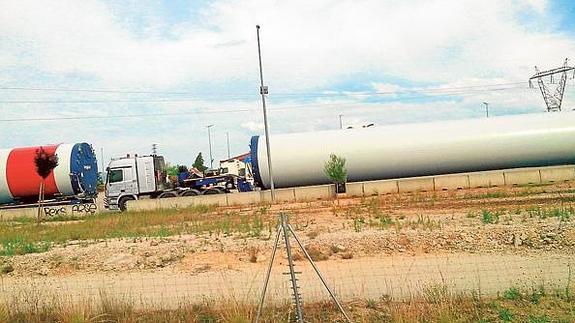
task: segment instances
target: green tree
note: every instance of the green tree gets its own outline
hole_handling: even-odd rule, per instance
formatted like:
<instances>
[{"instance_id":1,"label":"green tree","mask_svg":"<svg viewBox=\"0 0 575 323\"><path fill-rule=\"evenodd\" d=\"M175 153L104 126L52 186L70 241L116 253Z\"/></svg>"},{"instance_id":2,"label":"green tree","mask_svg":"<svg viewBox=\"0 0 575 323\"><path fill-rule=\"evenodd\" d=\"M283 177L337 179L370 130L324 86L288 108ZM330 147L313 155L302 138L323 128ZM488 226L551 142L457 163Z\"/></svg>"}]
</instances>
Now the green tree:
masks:
<instances>
[{"instance_id":1,"label":"green tree","mask_svg":"<svg viewBox=\"0 0 575 323\"><path fill-rule=\"evenodd\" d=\"M197 169L203 173L204 172L209 168L204 165L204 160L201 152L199 152L192 166Z\"/></svg>"},{"instance_id":2,"label":"green tree","mask_svg":"<svg viewBox=\"0 0 575 323\"><path fill-rule=\"evenodd\" d=\"M166 171L168 176L177 176L178 174L178 169L179 165L172 165L169 163L167 163L166 166Z\"/></svg>"},{"instance_id":3,"label":"green tree","mask_svg":"<svg viewBox=\"0 0 575 323\"><path fill-rule=\"evenodd\" d=\"M324 165L324 172L333 183L340 184L347 182L347 170L345 166L346 161L345 158L338 156L334 154L330 154L330 158Z\"/></svg>"}]
</instances>

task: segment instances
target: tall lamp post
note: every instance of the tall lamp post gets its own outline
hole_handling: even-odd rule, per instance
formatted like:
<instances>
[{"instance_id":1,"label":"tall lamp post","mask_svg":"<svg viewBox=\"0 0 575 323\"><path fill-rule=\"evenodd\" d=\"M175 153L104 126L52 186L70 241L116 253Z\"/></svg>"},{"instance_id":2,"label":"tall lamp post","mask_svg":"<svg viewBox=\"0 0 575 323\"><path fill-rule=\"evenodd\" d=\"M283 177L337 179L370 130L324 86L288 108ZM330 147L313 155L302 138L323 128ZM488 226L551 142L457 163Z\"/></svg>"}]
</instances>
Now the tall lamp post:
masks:
<instances>
[{"instance_id":1,"label":"tall lamp post","mask_svg":"<svg viewBox=\"0 0 575 323\"><path fill-rule=\"evenodd\" d=\"M486 114L487 119L489 116L489 103L487 102L483 102L484 106L485 104Z\"/></svg>"},{"instance_id":2,"label":"tall lamp post","mask_svg":"<svg viewBox=\"0 0 575 323\"><path fill-rule=\"evenodd\" d=\"M343 128L342 118L343 114L339 114L339 123L340 129L344 129Z\"/></svg>"},{"instance_id":3,"label":"tall lamp post","mask_svg":"<svg viewBox=\"0 0 575 323\"><path fill-rule=\"evenodd\" d=\"M213 169L213 162L212 151L211 134L210 128L214 126L212 123L211 125L205 126L207 127L208 135L209 150L210 164L210 169Z\"/></svg>"},{"instance_id":4,"label":"tall lamp post","mask_svg":"<svg viewBox=\"0 0 575 323\"><path fill-rule=\"evenodd\" d=\"M229 160L230 157L230 147L229 136L229 132L226 132L226 136L227 148L227 156Z\"/></svg>"},{"instance_id":5,"label":"tall lamp post","mask_svg":"<svg viewBox=\"0 0 575 323\"><path fill-rule=\"evenodd\" d=\"M260 92L262 100L263 115L265 132L266 146L267 156L268 168L270 179L271 199L273 203L275 200L275 189L271 158L270 146L268 125L266 108L265 99L265 95L268 94L268 87L264 86L262 65L261 52L259 31L261 26L256 25L257 34L258 52L259 63L260 81Z\"/></svg>"}]
</instances>

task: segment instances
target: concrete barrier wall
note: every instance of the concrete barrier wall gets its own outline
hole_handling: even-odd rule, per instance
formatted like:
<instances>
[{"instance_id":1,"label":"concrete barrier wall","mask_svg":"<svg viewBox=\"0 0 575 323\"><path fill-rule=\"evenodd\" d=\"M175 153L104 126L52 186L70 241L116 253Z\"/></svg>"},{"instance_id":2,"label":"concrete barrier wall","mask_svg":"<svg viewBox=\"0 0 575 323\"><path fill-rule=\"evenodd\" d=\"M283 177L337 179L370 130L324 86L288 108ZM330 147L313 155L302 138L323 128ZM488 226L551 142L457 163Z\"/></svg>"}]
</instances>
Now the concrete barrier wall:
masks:
<instances>
[{"instance_id":1,"label":"concrete barrier wall","mask_svg":"<svg viewBox=\"0 0 575 323\"><path fill-rule=\"evenodd\" d=\"M505 185L505 179L502 171L487 171L485 172L469 173L468 176L469 180L470 188L485 188L503 186Z\"/></svg>"},{"instance_id":2,"label":"concrete barrier wall","mask_svg":"<svg viewBox=\"0 0 575 323\"><path fill-rule=\"evenodd\" d=\"M295 201L311 201L321 199L329 199L334 197L336 193L335 189L335 185L322 185L318 186L314 186L300 187L294 188Z\"/></svg>"},{"instance_id":3,"label":"concrete barrier wall","mask_svg":"<svg viewBox=\"0 0 575 323\"><path fill-rule=\"evenodd\" d=\"M378 181L362 182L364 196L371 196L383 194L399 193L399 189L398 180L382 180Z\"/></svg>"},{"instance_id":4,"label":"concrete barrier wall","mask_svg":"<svg viewBox=\"0 0 575 323\"><path fill-rule=\"evenodd\" d=\"M255 192L236 193L226 194L227 200L227 205L231 206L240 205L244 205L257 204L261 202L261 192L257 191L253 191Z\"/></svg>"},{"instance_id":5,"label":"concrete barrier wall","mask_svg":"<svg viewBox=\"0 0 575 323\"><path fill-rule=\"evenodd\" d=\"M525 185L569 181L575 180L575 165L563 166L501 170L410 178L391 180L386 180L350 183L346 184L347 196L352 197L365 197L383 194L389 194L406 192L450 190L511 185ZM184 197L155 200L147 200L131 201L127 203L128 210L146 210L162 208L182 208L200 204L226 206L254 204L271 202L271 192L269 190L251 192L189 197ZM276 189L276 202L309 201L320 199L329 199L335 197L335 189L334 185L313 186L282 189Z\"/></svg>"},{"instance_id":6,"label":"concrete barrier wall","mask_svg":"<svg viewBox=\"0 0 575 323\"><path fill-rule=\"evenodd\" d=\"M538 169L527 169L523 170L514 170L504 171L503 173L505 181L505 185L511 186L512 185L524 185L537 184L541 184L541 177L540 173Z\"/></svg>"},{"instance_id":7,"label":"concrete barrier wall","mask_svg":"<svg viewBox=\"0 0 575 323\"><path fill-rule=\"evenodd\" d=\"M546 168L540 168L541 183L545 183L562 182L575 180L575 167L550 167Z\"/></svg>"},{"instance_id":8,"label":"concrete barrier wall","mask_svg":"<svg viewBox=\"0 0 575 323\"><path fill-rule=\"evenodd\" d=\"M42 207L41 214L41 218L46 218L68 216L80 217L100 213L107 212L101 203L87 203L86 204L64 205L50 205ZM8 221L23 217L28 218L37 218L38 214L38 209L34 205L33 207L6 209L0 209L0 221Z\"/></svg>"},{"instance_id":9,"label":"concrete barrier wall","mask_svg":"<svg viewBox=\"0 0 575 323\"><path fill-rule=\"evenodd\" d=\"M470 188L470 184L469 175L464 174L462 175L452 175L436 176L434 179L434 187L435 191L448 190L467 189Z\"/></svg>"},{"instance_id":10,"label":"concrete barrier wall","mask_svg":"<svg viewBox=\"0 0 575 323\"><path fill-rule=\"evenodd\" d=\"M405 192L432 191L434 190L434 178L430 176L431 177L423 177L409 178L398 180L398 187L400 193Z\"/></svg>"},{"instance_id":11,"label":"concrete barrier wall","mask_svg":"<svg viewBox=\"0 0 575 323\"><path fill-rule=\"evenodd\" d=\"M346 194L351 197L363 197L364 195L364 183L360 182L356 182L354 183L347 183L346 186Z\"/></svg>"},{"instance_id":12,"label":"concrete barrier wall","mask_svg":"<svg viewBox=\"0 0 575 323\"><path fill-rule=\"evenodd\" d=\"M278 202L294 202L295 200L295 193L294 188L289 188L287 189L276 189L275 192L275 200ZM265 191L260 191L260 202L264 202L271 203L272 199L271 198L271 191L267 190ZM239 194L245 194L243 193L236 193Z\"/></svg>"}]
</instances>

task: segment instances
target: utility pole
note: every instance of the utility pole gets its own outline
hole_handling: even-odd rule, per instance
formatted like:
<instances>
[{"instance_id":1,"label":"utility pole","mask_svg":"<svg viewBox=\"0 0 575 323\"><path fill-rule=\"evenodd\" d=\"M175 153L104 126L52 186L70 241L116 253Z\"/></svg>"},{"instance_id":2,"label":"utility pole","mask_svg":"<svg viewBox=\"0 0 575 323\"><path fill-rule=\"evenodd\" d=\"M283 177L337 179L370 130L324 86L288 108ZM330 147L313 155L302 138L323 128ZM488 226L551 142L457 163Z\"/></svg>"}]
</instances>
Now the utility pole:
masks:
<instances>
[{"instance_id":1,"label":"utility pole","mask_svg":"<svg viewBox=\"0 0 575 323\"><path fill-rule=\"evenodd\" d=\"M105 148L101 147L101 158L102 172L102 176L103 176L105 168L104 167L104 149Z\"/></svg>"},{"instance_id":2,"label":"utility pole","mask_svg":"<svg viewBox=\"0 0 575 323\"><path fill-rule=\"evenodd\" d=\"M213 169L213 161L212 150L211 135L210 128L214 126L212 123L211 125L205 126L207 127L208 135L209 150L210 164L210 169Z\"/></svg>"},{"instance_id":3,"label":"utility pole","mask_svg":"<svg viewBox=\"0 0 575 323\"><path fill-rule=\"evenodd\" d=\"M226 132L227 149L227 155L228 159L231 157L230 152L230 147L229 136L229 132Z\"/></svg>"},{"instance_id":4,"label":"utility pole","mask_svg":"<svg viewBox=\"0 0 575 323\"><path fill-rule=\"evenodd\" d=\"M343 114L339 114L339 123L340 129L344 129L343 128L342 118Z\"/></svg>"},{"instance_id":5,"label":"utility pole","mask_svg":"<svg viewBox=\"0 0 575 323\"><path fill-rule=\"evenodd\" d=\"M533 87L532 80L537 80L537 82L547 107L547 112L554 112L561 111L561 107L565 89L566 82L568 77L567 73L573 70L573 74L572 78L575 78L575 67L568 66L568 59L566 58L562 67L540 72L536 65L535 69L536 73L529 79L529 86ZM553 94L544 81L547 77L551 83L554 83L554 75L558 74L562 75L558 84Z\"/></svg>"},{"instance_id":6,"label":"utility pole","mask_svg":"<svg viewBox=\"0 0 575 323\"><path fill-rule=\"evenodd\" d=\"M487 119L489 116L489 103L487 102L483 102L484 106L485 104L486 114Z\"/></svg>"},{"instance_id":7,"label":"utility pole","mask_svg":"<svg viewBox=\"0 0 575 323\"><path fill-rule=\"evenodd\" d=\"M263 115L265 132L267 157L268 168L270 179L271 199L273 203L275 200L275 188L272 167L272 162L270 148L270 144L269 133L265 100L265 95L268 94L268 87L264 85L263 77L262 60L261 56L260 35L259 37L260 26L256 25L257 36L258 50L259 65L260 77L260 92L262 100Z\"/></svg>"}]
</instances>

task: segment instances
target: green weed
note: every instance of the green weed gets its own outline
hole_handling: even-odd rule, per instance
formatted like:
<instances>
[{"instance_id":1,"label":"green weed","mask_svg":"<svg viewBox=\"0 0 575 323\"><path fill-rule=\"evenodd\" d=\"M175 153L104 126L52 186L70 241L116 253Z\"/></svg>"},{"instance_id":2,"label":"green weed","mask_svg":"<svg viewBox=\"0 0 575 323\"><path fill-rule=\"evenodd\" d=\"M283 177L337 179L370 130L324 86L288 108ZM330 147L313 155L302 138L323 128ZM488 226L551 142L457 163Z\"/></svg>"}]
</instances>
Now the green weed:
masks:
<instances>
[{"instance_id":1,"label":"green weed","mask_svg":"<svg viewBox=\"0 0 575 323\"><path fill-rule=\"evenodd\" d=\"M485 224L494 224L499 222L500 213L498 212L494 212L487 210L483 210L481 211L482 215L482 222Z\"/></svg>"},{"instance_id":2,"label":"green weed","mask_svg":"<svg viewBox=\"0 0 575 323\"><path fill-rule=\"evenodd\" d=\"M513 287L510 288L504 291L503 296L504 299L509 300L518 300L522 298L522 296L520 292L517 288Z\"/></svg>"},{"instance_id":3,"label":"green weed","mask_svg":"<svg viewBox=\"0 0 575 323\"><path fill-rule=\"evenodd\" d=\"M512 321L514 316L513 315L509 309L505 308L501 308L499 311L498 315L500 319L504 322L510 322Z\"/></svg>"}]
</instances>

